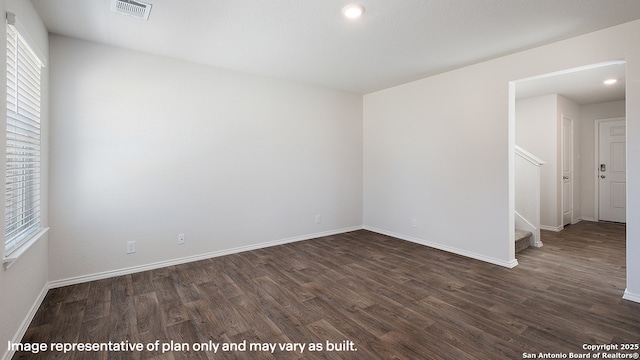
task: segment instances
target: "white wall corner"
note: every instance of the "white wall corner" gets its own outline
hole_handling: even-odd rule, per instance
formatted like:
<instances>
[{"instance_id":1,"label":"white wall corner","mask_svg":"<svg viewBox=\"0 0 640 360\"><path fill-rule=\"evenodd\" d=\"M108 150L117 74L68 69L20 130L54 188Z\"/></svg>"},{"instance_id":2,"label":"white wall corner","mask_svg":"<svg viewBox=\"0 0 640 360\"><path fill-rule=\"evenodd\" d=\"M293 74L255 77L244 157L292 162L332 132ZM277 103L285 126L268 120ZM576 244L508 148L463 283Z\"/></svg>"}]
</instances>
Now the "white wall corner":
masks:
<instances>
[{"instance_id":1,"label":"white wall corner","mask_svg":"<svg viewBox=\"0 0 640 360\"><path fill-rule=\"evenodd\" d=\"M631 293L626 289L623 296L623 299L635 302L640 303L640 294L637 294Z\"/></svg>"},{"instance_id":2,"label":"white wall corner","mask_svg":"<svg viewBox=\"0 0 640 360\"><path fill-rule=\"evenodd\" d=\"M418 238L400 234L364 225L363 229L402 240L408 241L429 247L455 254L489 263L509 268L513 268L518 265L517 259L507 261L484 255L444 245Z\"/></svg>"}]
</instances>

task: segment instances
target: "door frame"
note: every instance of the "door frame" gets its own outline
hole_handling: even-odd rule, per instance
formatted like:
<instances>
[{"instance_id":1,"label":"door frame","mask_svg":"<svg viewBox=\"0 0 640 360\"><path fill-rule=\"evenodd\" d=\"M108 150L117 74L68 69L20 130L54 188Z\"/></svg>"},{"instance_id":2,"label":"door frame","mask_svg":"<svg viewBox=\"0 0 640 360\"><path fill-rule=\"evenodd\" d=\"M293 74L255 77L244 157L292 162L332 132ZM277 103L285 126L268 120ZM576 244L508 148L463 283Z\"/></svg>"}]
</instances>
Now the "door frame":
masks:
<instances>
[{"instance_id":1,"label":"door frame","mask_svg":"<svg viewBox=\"0 0 640 360\"><path fill-rule=\"evenodd\" d=\"M595 137L594 148L594 165L593 169L595 169L594 182L594 213L595 219L598 223L600 221L599 210L599 182L598 178L599 174L598 170L600 162L599 161L599 130L600 124L607 122L623 120L625 121L625 128L626 126L626 117L615 117L617 118L612 118L596 119L594 122L594 131ZM625 132L625 140L626 138L626 130ZM627 180L625 177L625 181L627 184ZM626 146L625 148L625 154L626 152ZM627 198L625 201L629 199Z\"/></svg>"},{"instance_id":2,"label":"door frame","mask_svg":"<svg viewBox=\"0 0 640 360\"><path fill-rule=\"evenodd\" d=\"M575 179L575 141L574 120L561 113L560 120L561 124L560 125L561 130L560 135L561 143L560 174L562 177L560 180L560 191L559 202L561 203L560 224L560 229L563 229L565 225L564 216L565 211L564 194L565 190L564 181L565 153L565 121L570 122L571 140L571 146L569 150L571 161L571 170L570 168L571 178L569 179L571 195L570 193L571 219L570 217L569 225L574 224L575 220Z\"/></svg>"}]
</instances>

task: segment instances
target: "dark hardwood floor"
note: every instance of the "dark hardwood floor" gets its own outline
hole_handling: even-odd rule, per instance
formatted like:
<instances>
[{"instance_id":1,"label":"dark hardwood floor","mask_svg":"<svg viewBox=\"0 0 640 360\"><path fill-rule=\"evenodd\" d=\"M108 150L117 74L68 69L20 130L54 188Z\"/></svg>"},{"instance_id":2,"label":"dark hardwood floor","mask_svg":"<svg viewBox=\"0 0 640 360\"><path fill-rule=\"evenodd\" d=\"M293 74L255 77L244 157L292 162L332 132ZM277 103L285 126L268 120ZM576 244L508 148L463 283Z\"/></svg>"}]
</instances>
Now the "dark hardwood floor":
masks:
<instances>
[{"instance_id":1,"label":"dark hardwood floor","mask_svg":"<svg viewBox=\"0 0 640 360\"><path fill-rule=\"evenodd\" d=\"M558 233L543 232L544 247L527 249L518 254L519 267L508 269L366 231L359 231L247 252L177 266L50 290L21 343L79 343L100 344L129 342L151 347L151 351L62 352L49 350L42 353L18 352L13 359L399 359L523 359L529 354L601 353L582 349L584 344L640 344L640 304L621 299L625 286L625 225L581 222ZM305 344L305 351L250 351L249 344ZM203 342L206 346L225 343L240 346L233 351L203 351L198 348ZM185 348L165 352L153 349L156 340L165 345L186 344ZM322 344L323 351L310 351L309 344ZM327 352L327 341L335 348ZM618 348L619 353L634 353Z\"/></svg>"}]
</instances>

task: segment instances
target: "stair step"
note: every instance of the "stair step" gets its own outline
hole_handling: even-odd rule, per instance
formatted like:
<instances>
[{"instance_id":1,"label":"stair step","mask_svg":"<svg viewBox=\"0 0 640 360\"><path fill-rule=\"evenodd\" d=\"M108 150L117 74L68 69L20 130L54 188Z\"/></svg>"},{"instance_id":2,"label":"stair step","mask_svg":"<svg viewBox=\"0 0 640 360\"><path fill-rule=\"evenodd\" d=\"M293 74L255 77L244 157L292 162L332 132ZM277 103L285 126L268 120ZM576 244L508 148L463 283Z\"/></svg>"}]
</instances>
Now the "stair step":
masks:
<instances>
[{"instance_id":1,"label":"stair step","mask_svg":"<svg viewBox=\"0 0 640 360\"><path fill-rule=\"evenodd\" d=\"M515 234L515 247L516 253L521 251L529 247L530 245L530 241L532 234L530 231L528 231L516 229Z\"/></svg>"}]
</instances>

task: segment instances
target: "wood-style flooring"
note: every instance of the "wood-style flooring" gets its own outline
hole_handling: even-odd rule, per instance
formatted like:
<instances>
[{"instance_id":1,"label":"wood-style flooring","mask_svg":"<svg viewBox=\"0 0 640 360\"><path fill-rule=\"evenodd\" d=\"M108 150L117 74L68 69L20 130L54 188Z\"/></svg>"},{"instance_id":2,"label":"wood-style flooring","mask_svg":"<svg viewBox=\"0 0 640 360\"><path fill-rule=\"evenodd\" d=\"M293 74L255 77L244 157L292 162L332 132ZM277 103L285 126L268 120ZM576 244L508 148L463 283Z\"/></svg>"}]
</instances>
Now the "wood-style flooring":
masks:
<instances>
[{"instance_id":1,"label":"wood-style flooring","mask_svg":"<svg viewBox=\"0 0 640 360\"><path fill-rule=\"evenodd\" d=\"M521 359L531 354L595 353L583 349L584 344L640 344L640 304L621 299L625 286L625 225L581 222L557 233L543 232L543 248L528 248L518 254L519 267L508 269L363 230L241 253L119 277L50 290L23 339L23 343L132 343L187 344L182 351L141 351L16 353L15 359L355 359ZM305 351L248 351L250 344L305 344ZM241 346L235 351L194 351L203 343L209 345L226 343ZM323 351L309 351L309 344L322 344ZM345 351L326 351L327 341L334 347Z\"/></svg>"}]
</instances>

